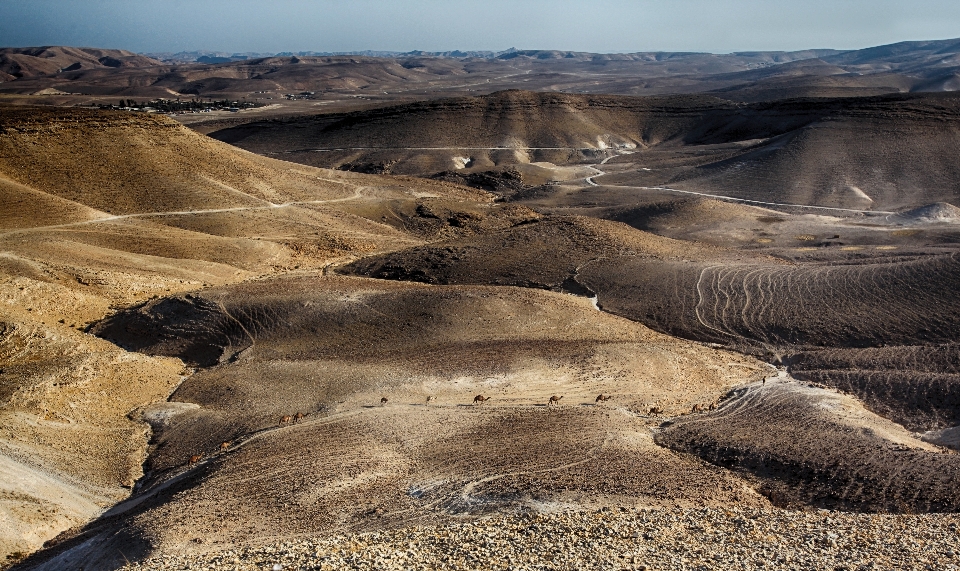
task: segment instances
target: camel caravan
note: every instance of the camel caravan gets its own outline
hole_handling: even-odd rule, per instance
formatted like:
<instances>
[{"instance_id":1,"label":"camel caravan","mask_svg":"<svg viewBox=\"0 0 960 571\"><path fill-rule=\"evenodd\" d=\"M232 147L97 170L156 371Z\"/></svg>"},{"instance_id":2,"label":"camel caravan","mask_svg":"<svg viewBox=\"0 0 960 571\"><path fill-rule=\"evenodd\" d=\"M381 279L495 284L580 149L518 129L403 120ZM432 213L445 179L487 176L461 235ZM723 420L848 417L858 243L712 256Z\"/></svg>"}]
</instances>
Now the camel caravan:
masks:
<instances>
[{"instance_id":1,"label":"camel caravan","mask_svg":"<svg viewBox=\"0 0 960 571\"><path fill-rule=\"evenodd\" d=\"M285 414L280 417L277 428L300 423L311 413L297 412L293 414ZM689 412L681 412L682 415L716 410L724 398L724 396L708 404L695 404ZM547 401L547 406L552 408L559 407L564 395L551 395ZM647 416L660 416L666 413L664 408L658 405L647 408ZM476 406L482 405L494 397L478 394L473 397L472 404ZM600 393L594 400L594 405L600 405L614 398L613 395ZM234 446L233 441L224 441L219 446L219 452L224 453ZM203 454L197 454L190 457L188 461L189 465L197 464L203 458ZM437 400L434 395L428 395L424 402L429 405ZM382 396L379 402L381 407L385 406L389 401L388 397Z\"/></svg>"},{"instance_id":2,"label":"camel caravan","mask_svg":"<svg viewBox=\"0 0 960 571\"><path fill-rule=\"evenodd\" d=\"M309 413L298 412L293 415L286 415L282 416L279 422L278 426L283 426L287 424L297 424L301 422Z\"/></svg>"}]
</instances>

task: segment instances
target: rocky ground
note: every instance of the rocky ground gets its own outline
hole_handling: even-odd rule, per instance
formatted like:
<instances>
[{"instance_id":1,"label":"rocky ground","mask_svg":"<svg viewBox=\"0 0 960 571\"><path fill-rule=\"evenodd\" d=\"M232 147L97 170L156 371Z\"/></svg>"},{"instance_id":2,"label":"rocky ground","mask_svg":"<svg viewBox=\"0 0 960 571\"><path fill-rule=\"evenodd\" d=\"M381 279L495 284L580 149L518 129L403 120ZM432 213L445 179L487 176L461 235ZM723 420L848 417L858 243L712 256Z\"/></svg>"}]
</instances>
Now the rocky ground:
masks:
<instances>
[{"instance_id":1,"label":"rocky ground","mask_svg":"<svg viewBox=\"0 0 960 571\"><path fill-rule=\"evenodd\" d=\"M844 570L877 569L944 570L960 568L960 515L885 515L841 513L823 510L799 512L750 509L623 509L514 515L443 527L417 527L347 536L290 539L258 547L239 548L216 553L167 555L125 567L123 571L156 570L209 570L448 569L633 569L639 570L760 569L822 569Z\"/></svg>"}]
</instances>

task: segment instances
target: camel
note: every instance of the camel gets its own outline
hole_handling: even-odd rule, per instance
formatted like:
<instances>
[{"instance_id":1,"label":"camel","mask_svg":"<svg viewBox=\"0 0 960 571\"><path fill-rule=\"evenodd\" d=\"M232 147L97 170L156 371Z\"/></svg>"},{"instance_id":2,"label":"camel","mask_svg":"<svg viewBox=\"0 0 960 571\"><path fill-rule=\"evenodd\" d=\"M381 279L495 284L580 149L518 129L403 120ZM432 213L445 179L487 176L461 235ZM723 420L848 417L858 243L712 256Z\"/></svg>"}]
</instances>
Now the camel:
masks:
<instances>
[{"instance_id":1,"label":"camel","mask_svg":"<svg viewBox=\"0 0 960 571\"><path fill-rule=\"evenodd\" d=\"M307 413L297 412L294 416L293 420L295 424L300 422L309 414Z\"/></svg>"},{"instance_id":2,"label":"camel","mask_svg":"<svg viewBox=\"0 0 960 571\"><path fill-rule=\"evenodd\" d=\"M477 395L473 400L473 405L481 404L486 401L491 399L493 397L486 397L482 395Z\"/></svg>"},{"instance_id":3,"label":"camel","mask_svg":"<svg viewBox=\"0 0 960 571\"><path fill-rule=\"evenodd\" d=\"M201 460L202 456L203 455L197 454L192 456L191 456L189 460L189 464L195 464Z\"/></svg>"},{"instance_id":4,"label":"camel","mask_svg":"<svg viewBox=\"0 0 960 571\"><path fill-rule=\"evenodd\" d=\"M662 408L655 406L650 408L648 414L653 415L658 415L663 413L663 412Z\"/></svg>"},{"instance_id":5,"label":"camel","mask_svg":"<svg viewBox=\"0 0 960 571\"><path fill-rule=\"evenodd\" d=\"M230 447L232 443L229 441L225 441L221 443L220 447L220 451L222 452L226 451Z\"/></svg>"},{"instance_id":6,"label":"camel","mask_svg":"<svg viewBox=\"0 0 960 571\"><path fill-rule=\"evenodd\" d=\"M612 395L605 395L601 393L602 394L598 395L595 401L597 403L605 402L606 401L612 399Z\"/></svg>"},{"instance_id":7,"label":"camel","mask_svg":"<svg viewBox=\"0 0 960 571\"><path fill-rule=\"evenodd\" d=\"M562 395L560 396L554 395L549 398L548 402L548 406L551 405L559 405L560 400L564 397Z\"/></svg>"},{"instance_id":8,"label":"camel","mask_svg":"<svg viewBox=\"0 0 960 571\"><path fill-rule=\"evenodd\" d=\"M426 399L426 403L429 404L435 400L435 398L433 395L429 395Z\"/></svg>"},{"instance_id":9,"label":"camel","mask_svg":"<svg viewBox=\"0 0 960 571\"><path fill-rule=\"evenodd\" d=\"M695 404L692 408L691 412L695 413L702 412L704 409L702 405L700 404Z\"/></svg>"},{"instance_id":10,"label":"camel","mask_svg":"<svg viewBox=\"0 0 960 571\"><path fill-rule=\"evenodd\" d=\"M380 406L384 406L388 401L388 398L386 397L382 397L380 400Z\"/></svg>"},{"instance_id":11,"label":"camel","mask_svg":"<svg viewBox=\"0 0 960 571\"><path fill-rule=\"evenodd\" d=\"M286 415L282 416L278 424L280 426L282 426L291 422L293 417L290 415Z\"/></svg>"}]
</instances>

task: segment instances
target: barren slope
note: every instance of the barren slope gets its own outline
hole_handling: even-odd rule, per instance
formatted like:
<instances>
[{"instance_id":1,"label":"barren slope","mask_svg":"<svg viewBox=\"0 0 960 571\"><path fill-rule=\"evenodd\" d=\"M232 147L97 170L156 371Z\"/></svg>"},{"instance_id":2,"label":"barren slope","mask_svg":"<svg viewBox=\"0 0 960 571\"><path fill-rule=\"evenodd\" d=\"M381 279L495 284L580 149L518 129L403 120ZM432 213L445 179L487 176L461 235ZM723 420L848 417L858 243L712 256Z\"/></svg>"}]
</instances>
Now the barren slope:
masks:
<instances>
[{"instance_id":1,"label":"barren slope","mask_svg":"<svg viewBox=\"0 0 960 571\"><path fill-rule=\"evenodd\" d=\"M62 47L7 48L0 51L0 78L6 80L0 91L26 94L60 92L99 96L142 96L199 95L206 97L261 98L265 92L275 94L313 90L328 102L351 95L366 99L388 101L430 97L438 93L458 94L487 93L512 87L570 93L611 93L637 95L716 92L735 100L752 101L791 97L837 97L911 91L947 91L954 89L959 66L957 39L902 43L850 51L812 49L789 52L764 51L723 54L680 52L651 52L602 54L553 50L509 50L500 54L410 52L406 53L373 52L350 55L305 53L276 57L264 57L209 65L183 62L159 62L123 51Z\"/></svg>"},{"instance_id":2,"label":"barren slope","mask_svg":"<svg viewBox=\"0 0 960 571\"><path fill-rule=\"evenodd\" d=\"M498 512L633 506L789 506L901 512L960 511L958 455L940 445L960 447L957 333L960 329L956 167L958 100L949 94L739 104L708 97L635 98L512 91L354 113L244 125L217 136L278 157L366 172L444 173L436 180L326 170L259 156L193 133L164 116L71 110L5 112L0 117L0 420L0 554L34 550L67 529L23 567L111 569L152 554L222 551L287 538L471 519ZM920 82L935 58L950 59L950 45L923 44L838 60L835 54L743 54L737 64L706 54L672 54L675 64L732 73L714 83L760 97L778 89L883 89L909 67ZM478 78L458 60L398 61L280 58L220 66L171 66L151 89L225 92L278 80L307 90L310 72L349 91L372 85L418 84L421 75L459 89L499 68L475 61ZM561 52L515 52L511 73L522 78L541 60L553 90L585 80L565 68L623 71L644 58L598 59ZM754 200L798 203L789 213L677 194L684 189ZM78 71L105 90L117 88L107 70ZM505 200L442 180L489 183ZM828 59L764 69L750 67L810 56ZM124 81L139 85L158 70L128 70ZM772 367L731 347L790 368L771 378ZM855 212L811 211L803 205L850 207Z\"/></svg>"},{"instance_id":3,"label":"barren slope","mask_svg":"<svg viewBox=\"0 0 960 571\"><path fill-rule=\"evenodd\" d=\"M955 342L941 345L919 346L899 346L863 349L828 349L791 355L789 359L791 373L794 377L835 388L854 395L863 401L867 408L914 431L924 432L948 429L960 424L960 347Z\"/></svg>"},{"instance_id":4,"label":"barren slope","mask_svg":"<svg viewBox=\"0 0 960 571\"><path fill-rule=\"evenodd\" d=\"M707 405L732 386L758 378L766 368L751 359L663 336L631 322L596 311L586 298L511 288L429 286L340 277L336 278L278 278L152 302L116 315L96 327L98 334L149 353L175 355L216 365L195 374L180 387L168 404L143 410L155 430L147 480L137 496L50 554L60 553L46 568L67 563L104 565L116 558L115 541L123 541L138 557L150 551L190 548L193 537L204 536L207 542L260 541L276 536L330 532L335 529L372 529L412 522L440 521L521 506L761 504L766 501L717 469L654 446L647 411L657 405L668 415ZM282 415L307 412L302 424L278 423ZM612 403L594 404L597 393L614 394ZM470 405L476 393L493 398L489 403ZM547 406L548 396L564 395L558 406ZM198 465L187 464L192 454L203 456Z\"/></svg>"},{"instance_id":5,"label":"barren slope","mask_svg":"<svg viewBox=\"0 0 960 571\"><path fill-rule=\"evenodd\" d=\"M627 151L637 153L616 162L634 164L595 182L635 192L634 187L668 186L761 201L874 210L905 209L939 201L960 202L959 172L951 158L960 151L958 97L938 94L851 98L798 99L743 105L704 96L635 97L538 93L511 90L478 97L445 99L357 112L254 122L217 131L210 135L255 152L312 165L424 175L442 171L478 172L529 163L584 164ZM663 165L662 153L668 150L685 156Z\"/></svg>"},{"instance_id":6,"label":"barren slope","mask_svg":"<svg viewBox=\"0 0 960 571\"><path fill-rule=\"evenodd\" d=\"M62 110L5 111L0 121L0 359L0 456L4 473L1 492L7 509L0 524L0 553L30 552L63 530L84 523L127 494L139 476L149 436L145 422L126 417L132 410L165 399L188 373L177 359L156 359L125 351L82 332L88 324L103 317L114 304L126 304L173 292L239 281L286 270L320 269L334 261L366 252L418 244L426 237L474 232L530 215L516 206L501 221L486 194L443 183L330 172L259 157L200 136L166 118L139 115Z\"/></svg>"},{"instance_id":7,"label":"barren slope","mask_svg":"<svg viewBox=\"0 0 960 571\"><path fill-rule=\"evenodd\" d=\"M744 247L740 251L664 238L614 223L585 218L557 216L472 239L431 244L363 259L344 267L339 271L388 279L402 279L444 284L501 284L569 291L595 296L601 309L633 319L663 332L749 351L777 364L787 364L797 377L844 390L860 398L868 410L917 432L949 430L960 420L955 345L960 316L956 293L960 287L955 245L924 251L922 231L893 226L892 237L916 235L916 254L896 256L896 245L831 247L831 241L804 234L793 245L813 242L820 247ZM621 217L636 225L673 234L703 236L719 244L742 245L744 232L755 239L750 223L784 231L823 231L839 228L848 241L870 244L875 239L890 240L891 226L865 227L828 217L794 216L735 205L690 201L662 203L621 213ZM956 446L953 436L931 432L929 440ZM892 510L890 502L874 498L869 505Z\"/></svg>"},{"instance_id":8,"label":"barren slope","mask_svg":"<svg viewBox=\"0 0 960 571\"><path fill-rule=\"evenodd\" d=\"M581 218L557 217L464 241L434 244L366 258L345 267L342 271L374 277L451 284L501 284L595 293L602 308L681 337L745 347L762 347L776 352L790 346L866 347L881 344L920 344L953 342L960 327L960 310L955 293L960 289L960 270L955 253L910 257L788 264L766 257L662 238L615 223Z\"/></svg>"},{"instance_id":9,"label":"barren slope","mask_svg":"<svg viewBox=\"0 0 960 571\"><path fill-rule=\"evenodd\" d=\"M160 61L125 50L119 50L54 46L44 46L42 47L12 48L0 48L0 79L7 81L15 79L54 75L64 71L73 71L91 69L105 69L149 67L159 65Z\"/></svg>"},{"instance_id":10,"label":"barren slope","mask_svg":"<svg viewBox=\"0 0 960 571\"><path fill-rule=\"evenodd\" d=\"M701 417L677 420L657 436L657 441L672 448L696 453L714 463L752 474L766 487L765 494L779 505L809 503L825 507L872 511L931 511L954 512L960 509L960 499L955 484L960 474L960 456L922 442L900 426L864 411L854 399L790 380L778 379L739 390L731 399L717 410Z\"/></svg>"}]
</instances>

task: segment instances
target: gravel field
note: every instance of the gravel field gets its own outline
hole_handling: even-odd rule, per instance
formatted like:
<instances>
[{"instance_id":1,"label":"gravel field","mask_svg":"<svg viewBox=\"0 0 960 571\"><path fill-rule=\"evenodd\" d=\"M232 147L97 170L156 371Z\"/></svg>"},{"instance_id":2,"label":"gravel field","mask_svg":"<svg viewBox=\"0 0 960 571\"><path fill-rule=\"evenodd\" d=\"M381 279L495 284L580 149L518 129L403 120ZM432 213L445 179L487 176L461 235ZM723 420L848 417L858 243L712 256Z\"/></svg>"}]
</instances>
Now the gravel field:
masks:
<instances>
[{"instance_id":1,"label":"gravel field","mask_svg":"<svg viewBox=\"0 0 960 571\"><path fill-rule=\"evenodd\" d=\"M592 569L675 570L725 569L856 570L864 569L943 570L960 569L960 515L885 515L745 509L603 509L599 511L512 515L443 527L417 527L354 535L283 541L270 545L199 554L166 555L127 566L123 571L160 570L273 570L294 571L340 569Z\"/></svg>"}]
</instances>

